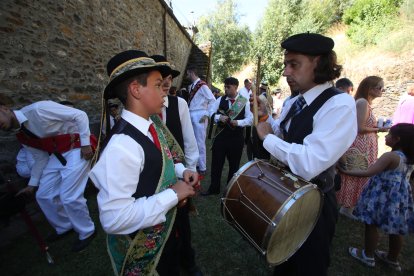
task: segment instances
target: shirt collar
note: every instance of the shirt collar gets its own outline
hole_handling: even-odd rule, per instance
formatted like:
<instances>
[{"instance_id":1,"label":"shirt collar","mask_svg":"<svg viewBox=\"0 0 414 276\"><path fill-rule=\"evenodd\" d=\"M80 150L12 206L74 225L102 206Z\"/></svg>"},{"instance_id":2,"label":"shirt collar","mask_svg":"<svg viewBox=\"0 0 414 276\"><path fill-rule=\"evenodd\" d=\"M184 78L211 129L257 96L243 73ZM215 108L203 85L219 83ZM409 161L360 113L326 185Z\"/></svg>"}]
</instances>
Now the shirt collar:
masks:
<instances>
[{"instance_id":1,"label":"shirt collar","mask_svg":"<svg viewBox=\"0 0 414 276\"><path fill-rule=\"evenodd\" d=\"M20 125L26 121L28 121L27 117L24 115L22 111L18 110L13 110L14 113L19 123L19 125Z\"/></svg>"},{"instance_id":2,"label":"shirt collar","mask_svg":"<svg viewBox=\"0 0 414 276\"><path fill-rule=\"evenodd\" d=\"M331 87L332 87L332 84L328 82L325 82L325 83L315 86L309 90L302 94L306 102L306 105L309 106L322 92ZM299 95L296 97L297 98Z\"/></svg>"},{"instance_id":3,"label":"shirt collar","mask_svg":"<svg viewBox=\"0 0 414 276\"><path fill-rule=\"evenodd\" d=\"M235 100L239 97L239 93L237 93L236 97L233 99ZM230 100L230 98L226 96L225 100Z\"/></svg>"},{"instance_id":4,"label":"shirt collar","mask_svg":"<svg viewBox=\"0 0 414 276\"><path fill-rule=\"evenodd\" d=\"M200 80L200 78L197 78L192 84L191 88L195 88L194 87Z\"/></svg>"},{"instance_id":5,"label":"shirt collar","mask_svg":"<svg viewBox=\"0 0 414 276\"><path fill-rule=\"evenodd\" d=\"M151 119L147 120L144 118L129 111L125 109L124 109L121 116L122 118L131 124L145 135L147 135L149 127L152 123Z\"/></svg>"}]
</instances>

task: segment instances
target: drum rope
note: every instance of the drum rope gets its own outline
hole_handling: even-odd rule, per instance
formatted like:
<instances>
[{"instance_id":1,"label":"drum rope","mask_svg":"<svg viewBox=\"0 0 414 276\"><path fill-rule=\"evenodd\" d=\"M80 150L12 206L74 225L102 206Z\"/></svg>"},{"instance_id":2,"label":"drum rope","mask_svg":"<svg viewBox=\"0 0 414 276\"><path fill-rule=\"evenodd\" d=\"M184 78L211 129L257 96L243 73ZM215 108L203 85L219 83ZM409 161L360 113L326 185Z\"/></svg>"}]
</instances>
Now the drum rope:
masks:
<instances>
[{"instance_id":1,"label":"drum rope","mask_svg":"<svg viewBox=\"0 0 414 276\"><path fill-rule=\"evenodd\" d=\"M264 255L266 254L266 251L261 248L254 240L242 227L235 219L231 212L230 211L227 207L225 203L225 201L230 200L237 201L237 199L232 199L222 198L222 202L229 215L232 217L233 221L233 222L228 221L230 220L225 219L227 223L228 223L236 227L250 242L258 251Z\"/></svg>"}]
</instances>

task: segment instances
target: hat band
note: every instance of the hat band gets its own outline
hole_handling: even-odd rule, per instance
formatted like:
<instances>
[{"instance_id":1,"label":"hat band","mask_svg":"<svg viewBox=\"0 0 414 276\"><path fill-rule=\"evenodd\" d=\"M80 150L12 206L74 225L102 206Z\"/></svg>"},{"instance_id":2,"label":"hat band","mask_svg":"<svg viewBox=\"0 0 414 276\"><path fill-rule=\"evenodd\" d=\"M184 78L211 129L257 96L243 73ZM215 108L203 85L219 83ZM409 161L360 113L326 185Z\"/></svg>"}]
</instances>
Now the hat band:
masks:
<instances>
[{"instance_id":1,"label":"hat band","mask_svg":"<svg viewBox=\"0 0 414 276\"><path fill-rule=\"evenodd\" d=\"M110 80L111 80L127 71L141 67L150 67L155 65L155 63L153 59L146 57L139 57L141 58L132 59L125 62L121 64L114 69L110 75Z\"/></svg>"}]
</instances>

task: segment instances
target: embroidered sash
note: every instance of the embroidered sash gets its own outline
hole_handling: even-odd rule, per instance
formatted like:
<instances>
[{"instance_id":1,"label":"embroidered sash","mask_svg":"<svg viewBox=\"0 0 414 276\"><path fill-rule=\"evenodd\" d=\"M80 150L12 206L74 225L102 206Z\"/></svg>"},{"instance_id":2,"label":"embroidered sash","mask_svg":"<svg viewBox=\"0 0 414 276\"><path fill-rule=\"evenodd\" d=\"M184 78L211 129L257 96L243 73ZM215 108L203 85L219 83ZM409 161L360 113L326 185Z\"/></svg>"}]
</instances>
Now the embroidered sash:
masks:
<instances>
[{"instance_id":1,"label":"embroidered sash","mask_svg":"<svg viewBox=\"0 0 414 276\"><path fill-rule=\"evenodd\" d=\"M193 88L190 92L190 94L188 104L190 106L191 101L194 97L195 95L198 91L203 85L207 85L207 83L201 80L193 87Z\"/></svg>"},{"instance_id":2,"label":"embroidered sash","mask_svg":"<svg viewBox=\"0 0 414 276\"><path fill-rule=\"evenodd\" d=\"M176 212L176 207L168 211L166 215L166 222L144 229L138 231L132 240L129 235L107 235L107 244L108 252L110 256L115 275L157 275L156 268L165 244L169 236L175 220ZM154 122L155 127L157 131L162 151L163 164L162 171L155 193L159 193L168 188L177 181L173 159L173 155L169 148L165 134L158 124Z\"/></svg>"},{"instance_id":3,"label":"embroidered sash","mask_svg":"<svg viewBox=\"0 0 414 276\"><path fill-rule=\"evenodd\" d=\"M219 109L217 113L218 114L226 115L231 119L229 120L234 120L240 113L246 105L247 99L241 96L239 96L227 111L226 111ZM215 124L215 128L213 131L214 135L213 140L223 131L226 125L227 124Z\"/></svg>"}]
</instances>

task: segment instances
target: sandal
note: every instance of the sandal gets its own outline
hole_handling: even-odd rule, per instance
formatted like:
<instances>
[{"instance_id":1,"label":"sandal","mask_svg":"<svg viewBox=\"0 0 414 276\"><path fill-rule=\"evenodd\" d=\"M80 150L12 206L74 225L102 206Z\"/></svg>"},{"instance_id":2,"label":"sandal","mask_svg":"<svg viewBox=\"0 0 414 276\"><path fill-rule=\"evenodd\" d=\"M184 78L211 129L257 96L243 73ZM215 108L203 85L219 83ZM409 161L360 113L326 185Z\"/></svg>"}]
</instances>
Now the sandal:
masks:
<instances>
[{"instance_id":1,"label":"sandal","mask_svg":"<svg viewBox=\"0 0 414 276\"><path fill-rule=\"evenodd\" d=\"M350 255L361 262L370 267L375 267L375 260L374 258L370 258L365 255L365 253L364 249L361 250L357 248L351 247L350 246L348 251Z\"/></svg>"},{"instance_id":2,"label":"sandal","mask_svg":"<svg viewBox=\"0 0 414 276\"><path fill-rule=\"evenodd\" d=\"M401 266L399 262L394 262L388 259L388 255L387 252L379 250L375 250L375 254L379 259L385 263L390 267L396 271L401 272L402 270Z\"/></svg>"}]
</instances>

